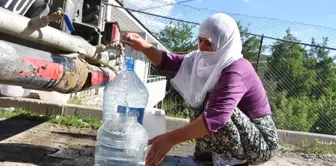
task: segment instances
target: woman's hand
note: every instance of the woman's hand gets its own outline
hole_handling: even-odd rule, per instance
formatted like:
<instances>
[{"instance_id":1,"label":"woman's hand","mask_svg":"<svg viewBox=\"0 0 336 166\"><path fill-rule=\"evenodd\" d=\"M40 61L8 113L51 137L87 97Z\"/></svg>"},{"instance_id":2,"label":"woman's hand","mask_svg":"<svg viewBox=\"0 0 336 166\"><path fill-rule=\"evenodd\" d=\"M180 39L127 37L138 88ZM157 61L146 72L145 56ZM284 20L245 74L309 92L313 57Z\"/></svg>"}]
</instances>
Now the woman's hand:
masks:
<instances>
[{"instance_id":1,"label":"woman's hand","mask_svg":"<svg viewBox=\"0 0 336 166\"><path fill-rule=\"evenodd\" d=\"M165 157L166 155L175 144L171 137L169 137L169 133L167 133L158 136L150 140L149 139L148 145L152 145L150 150L147 155L146 160L146 165L150 165L152 164L159 165Z\"/></svg>"},{"instance_id":2,"label":"woman's hand","mask_svg":"<svg viewBox=\"0 0 336 166\"><path fill-rule=\"evenodd\" d=\"M149 139L148 145L152 145L152 146L146 157L146 165L156 164L156 165L160 164L166 155L173 146L182 142L183 142L204 136L208 134L208 132L204 119L204 115L202 115L187 125L183 127L167 133L165 134L160 135L150 140Z\"/></svg>"},{"instance_id":3,"label":"woman's hand","mask_svg":"<svg viewBox=\"0 0 336 166\"><path fill-rule=\"evenodd\" d=\"M123 35L123 39L127 41L131 42L134 44L124 43L125 44L126 44L133 49L141 52L151 61L153 65L157 65L161 64L162 58L162 54L161 50L156 49L154 46L147 41L145 40L139 35L135 33L127 33Z\"/></svg>"},{"instance_id":4,"label":"woman's hand","mask_svg":"<svg viewBox=\"0 0 336 166\"><path fill-rule=\"evenodd\" d=\"M152 47L152 46L149 42L145 40L139 35L135 33L127 33L123 35L123 39L127 41L134 43L132 44L126 43L127 45L137 51L143 52L146 49Z\"/></svg>"},{"instance_id":5,"label":"woman's hand","mask_svg":"<svg viewBox=\"0 0 336 166\"><path fill-rule=\"evenodd\" d=\"M167 133L165 134L160 135L150 140L149 140L148 144L152 146L146 157L146 165L156 164L156 165L160 164L166 155L173 146L180 143L207 135L208 133L204 118L204 115L202 115L187 125L183 127Z\"/></svg>"}]
</instances>

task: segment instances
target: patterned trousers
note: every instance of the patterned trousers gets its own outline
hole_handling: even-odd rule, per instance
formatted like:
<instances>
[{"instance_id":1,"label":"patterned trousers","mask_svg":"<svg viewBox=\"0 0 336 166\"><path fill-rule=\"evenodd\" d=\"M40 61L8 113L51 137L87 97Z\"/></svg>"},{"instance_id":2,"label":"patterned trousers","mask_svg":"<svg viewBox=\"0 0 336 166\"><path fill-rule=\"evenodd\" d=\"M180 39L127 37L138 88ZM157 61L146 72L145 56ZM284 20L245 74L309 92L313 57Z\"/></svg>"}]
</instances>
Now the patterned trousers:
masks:
<instances>
[{"instance_id":1,"label":"patterned trousers","mask_svg":"<svg viewBox=\"0 0 336 166\"><path fill-rule=\"evenodd\" d=\"M213 165L230 165L241 164L245 162L256 165L266 162L275 155L279 147L277 131L271 115L252 119L248 118L243 112L236 108L233 113L231 118L223 128L219 129L217 133L196 139L195 156L197 160L197 155L204 156L211 154ZM202 114L203 108L191 110L190 119L194 120Z\"/></svg>"}]
</instances>

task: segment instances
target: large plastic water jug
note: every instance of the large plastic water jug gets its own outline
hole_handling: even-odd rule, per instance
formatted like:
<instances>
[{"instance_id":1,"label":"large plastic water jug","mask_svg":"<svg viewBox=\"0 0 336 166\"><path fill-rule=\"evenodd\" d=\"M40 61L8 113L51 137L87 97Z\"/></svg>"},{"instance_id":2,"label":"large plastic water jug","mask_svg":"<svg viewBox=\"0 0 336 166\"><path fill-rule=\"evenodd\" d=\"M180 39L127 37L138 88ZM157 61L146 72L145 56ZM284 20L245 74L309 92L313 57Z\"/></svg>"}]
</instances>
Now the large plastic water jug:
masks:
<instances>
[{"instance_id":1,"label":"large plastic water jug","mask_svg":"<svg viewBox=\"0 0 336 166\"><path fill-rule=\"evenodd\" d=\"M147 106L149 95L148 91L144 84L138 76L134 71L134 58L130 57L125 58L126 70L122 73L117 75L115 79L105 86L104 90L103 101L103 111L102 116L103 122L110 119L114 118L115 113L120 113L124 115L128 114L132 114L138 116L138 123L142 124L145 109Z\"/></svg>"},{"instance_id":2,"label":"large plastic water jug","mask_svg":"<svg viewBox=\"0 0 336 166\"><path fill-rule=\"evenodd\" d=\"M69 100L70 98L70 94L64 94L54 91L48 92L50 91L36 91L39 95L40 99L46 101L54 103L66 104Z\"/></svg>"},{"instance_id":3,"label":"large plastic water jug","mask_svg":"<svg viewBox=\"0 0 336 166\"><path fill-rule=\"evenodd\" d=\"M30 90L29 89L25 89L20 86L6 85L2 85L1 88L1 94L6 96L13 97L25 97L29 96L30 92Z\"/></svg>"},{"instance_id":4,"label":"large plastic water jug","mask_svg":"<svg viewBox=\"0 0 336 166\"><path fill-rule=\"evenodd\" d=\"M124 116L120 114L116 114L113 119L106 121L99 129L97 133L97 140L95 154L95 166L144 166L147 153L148 136L146 131L142 125L137 122L137 116Z\"/></svg>"},{"instance_id":5,"label":"large plastic water jug","mask_svg":"<svg viewBox=\"0 0 336 166\"><path fill-rule=\"evenodd\" d=\"M159 135L166 133L166 118L165 111L161 109L153 108L147 108L145 111L145 117L144 115L143 125L147 132L149 137L149 139L151 139Z\"/></svg>"}]
</instances>

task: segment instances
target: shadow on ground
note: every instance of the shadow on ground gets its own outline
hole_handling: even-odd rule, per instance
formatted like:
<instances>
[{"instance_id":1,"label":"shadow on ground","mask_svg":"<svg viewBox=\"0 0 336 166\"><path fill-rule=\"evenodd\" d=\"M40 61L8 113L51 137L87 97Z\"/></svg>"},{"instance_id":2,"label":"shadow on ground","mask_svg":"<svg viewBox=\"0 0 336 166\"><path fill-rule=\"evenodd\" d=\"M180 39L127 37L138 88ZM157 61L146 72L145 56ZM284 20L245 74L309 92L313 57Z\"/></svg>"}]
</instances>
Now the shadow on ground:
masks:
<instances>
[{"instance_id":1,"label":"shadow on ground","mask_svg":"<svg viewBox=\"0 0 336 166\"><path fill-rule=\"evenodd\" d=\"M59 166L63 165L70 166L76 166L93 165L94 147L90 146L84 146L77 149L67 148L59 148L61 149L47 147L45 146L41 146L26 144L7 143L0 144L1 151L0 154L0 162L12 162L17 163L32 164L42 166Z\"/></svg>"},{"instance_id":2,"label":"shadow on ground","mask_svg":"<svg viewBox=\"0 0 336 166\"><path fill-rule=\"evenodd\" d=\"M166 156L166 157L162 163L161 162L160 166L211 166L214 164L210 163L204 163L206 162L199 163L195 161L190 157L186 157L170 156Z\"/></svg>"},{"instance_id":3,"label":"shadow on ground","mask_svg":"<svg viewBox=\"0 0 336 166\"><path fill-rule=\"evenodd\" d=\"M56 132L52 131L51 133L62 135L69 136L75 138L84 139L88 139L96 141L96 137L95 135L83 134L78 133L62 132Z\"/></svg>"},{"instance_id":4,"label":"shadow on ground","mask_svg":"<svg viewBox=\"0 0 336 166\"><path fill-rule=\"evenodd\" d=\"M5 143L0 145L1 152L0 153L0 162L12 162L17 163L32 164L42 166L92 166L94 163L94 147L88 146L83 146L79 148L71 149L73 148L60 149L43 146L39 146L27 144ZM185 157L167 156L160 166L209 166L207 165L201 165L193 161L191 158Z\"/></svg>"},{"instance_id":5,"label":"shadow on ground","mask_svg":"<svg viewBox=\"0 0 336 166\"><path fill-rule=\"evenodd\" d=\"M27 118L27 116L25 115L18 115L7 119L5 119L0 121L0 142L6 139L16 135L30 129L48 121L49 120L48 118L38 117L29 117L35 119L26 120ZM22 119L25 118L26 118L26 119Z\"/></svg>"},{"instance_id":6,"label":"shadow on ground","mask_svg":"<svg viewBox=\"0 0 336 166\"><path fill-rule=\"evenodd\" d=\"M37 165L41 163L45 158L48 154L52 154L57 152L59 149L52 148L43 146L39 146L26 144L8 143L2 143L4 144L0 144L0 150L1 148L0 155L0 161L5 162L3 161L10 162L14 162L30 164L35 164ZM55 159L50 158L50 162L59 163L60 163L61 159L53 158Z\"/></svg>"}]
</instances>

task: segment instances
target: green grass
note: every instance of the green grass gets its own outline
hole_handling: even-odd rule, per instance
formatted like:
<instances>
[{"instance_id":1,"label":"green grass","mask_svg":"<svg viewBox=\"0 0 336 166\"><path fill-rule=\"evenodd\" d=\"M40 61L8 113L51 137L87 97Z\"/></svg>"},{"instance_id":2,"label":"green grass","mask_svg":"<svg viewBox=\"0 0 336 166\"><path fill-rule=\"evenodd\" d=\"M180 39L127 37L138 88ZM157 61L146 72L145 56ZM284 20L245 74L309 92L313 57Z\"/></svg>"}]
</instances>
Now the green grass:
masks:
<instances>
[{"instance_id":1,"label":"green grass","mask_svg":"<svg viewBox=\"0 0 336 166\"><path fill-rule=\"evenodd\" d=\"M163 103L162 108L164 110L165 110L167 116L178 118L189 118L189 113L190 111L188 105L183 102L183 100L177 101L173 98L166 98Z\"/></svg>"},{"instance_id":2,"label":"green grass","mask_svg":"<svg viewBox=\"0 0 336 166\"><path fill-rule=\"evenodd\" d=\"M313 144L309 144L306 139L305 141L302 141L302 143L300 145L296 146L285 143L280 143L280 146L282 150L286 151L290 151L303 153L318 154L322 155L329 154L336 154L336 145L330 145L319 143L318 140L315 140Z\"/></svg>"},{"instance_id":3,"label":"green grass","mask_svg":"<svg viewBox=\"0 0 336 166\"><path fill-rule=\"evenodd\" d=\"M298 147L297 151L308 153L321 154L336 154L336 144L329 144L321 143L316 139L313 144L309 145L307 142L307 140L303 141L299 147Z\"/></svg>"},{"instance_id":4,"label":"green grass","mask_svg":"<svg viewBox=\"0 0 336 166\"><path fill-rule=\"evenodd\" d=\"M78 115L66 116L56 116L58 117L52 116L48 116L40 115L36 114L29 110L21 108L22 109L15 109L14 111L0 110L0 118L6 119L11 118L19 119L32 120L48 121L51 123L67 126L69 126L81 128L87 128L98 129L101 125L101 121L98 119L90 117L83 117Z\"/></svg>"},{"instance_id":5,"label":"green grass","mask_svg":"<svg viewBox=\"0 0 336 166\"><path fill-rule=\"evenodd\" d=\"M71 116L63 116L56 118L51 119L51 121L52 123L62 125L76 127L83 128L87 128L98 129L101 125L101 121L95 118L89 117L82 117L77 115L73 115Z\"/></svg>"},{"instance_id":6,"label":"green grass","mask_svg":"<svg viewBox=\"0 0 336 166\"><path fill-rule=\"evenodd\" d=\"M25 109L15 109L14 111L2 110L0 110L0 118L13 118L18 119L35 120L45 120L47 121L51 119L51 117L38 115L37 114L33 114Z\"/></svg>"}]
</instances>

